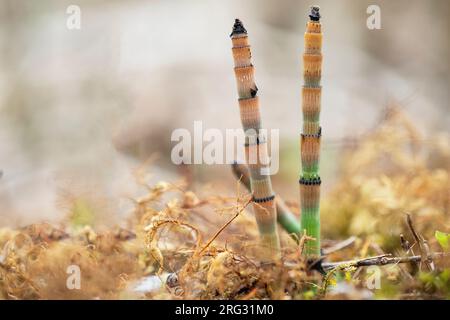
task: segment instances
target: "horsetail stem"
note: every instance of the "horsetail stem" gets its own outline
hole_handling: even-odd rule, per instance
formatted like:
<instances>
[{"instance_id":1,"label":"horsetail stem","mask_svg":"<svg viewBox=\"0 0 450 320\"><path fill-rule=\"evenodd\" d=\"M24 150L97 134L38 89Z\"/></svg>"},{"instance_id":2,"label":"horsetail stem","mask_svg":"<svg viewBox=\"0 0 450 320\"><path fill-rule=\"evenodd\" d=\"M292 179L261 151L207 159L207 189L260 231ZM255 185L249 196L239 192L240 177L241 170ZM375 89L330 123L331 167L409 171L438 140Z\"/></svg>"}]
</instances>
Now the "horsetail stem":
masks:
<instances>
[{"instance_id":1,"label":"horsetail stem","mask_svg":"<svg viewBox=\"0 0 450 320\"><path fill-rule=\"evenodd\" d=\"M277 216L275 204L275 197L272 187L268 167L267 142L261 131L261 121L259 109L259 99L257 95L258 89L254 80L254 68L251 62L251 50L248 41L247 31L240 20L236 19L230 36L233 44L232 50L235 68L234 68L237 84L238 98L242 125L245 132L245 143L246 159L250 173L250 184L253 197L253 209L260 234L261 241L264 248L261 252L263 260L274 260L279 258L280 254L280 245L278 236L276 220Z\"/></svg>"},{"instance_id":2,"label":"horsetail stem","mask_svg":"<svg viewBox=\"0 0 450 320\"><path fill-rule=\"evenodd\" d=\"M300 139L302 172L300 176L301 226L302 230L306 231L306 235L315 239L307 242L304 249L304 253L309 256L320 256L320 188L321 180L319 174L319 163L321 132L321 128L319 123L321 102L321 87L320 83L321 79L322 59L322 37L319 8L318 6L312 6L304 37L305 50L303 56L303 70L304 84L302 93L303 132Z\"/></svg>"},{"instance_id":3,"label":"horsetail stem","mask_svg":"<svg viewBox=\"0 0 450 320\"><path fill-rule=\"evenodd\" d=\"M301 234L300 224L297 217L292 213L287 205L281 197L277 196L275 200L276 202L277 220L283 229L291 235L296 239ZM235 162L232 165L232 169L235 176L248 190L251 190L250 182L249 171L246 165Z\"/></svg>"}]
</instances>

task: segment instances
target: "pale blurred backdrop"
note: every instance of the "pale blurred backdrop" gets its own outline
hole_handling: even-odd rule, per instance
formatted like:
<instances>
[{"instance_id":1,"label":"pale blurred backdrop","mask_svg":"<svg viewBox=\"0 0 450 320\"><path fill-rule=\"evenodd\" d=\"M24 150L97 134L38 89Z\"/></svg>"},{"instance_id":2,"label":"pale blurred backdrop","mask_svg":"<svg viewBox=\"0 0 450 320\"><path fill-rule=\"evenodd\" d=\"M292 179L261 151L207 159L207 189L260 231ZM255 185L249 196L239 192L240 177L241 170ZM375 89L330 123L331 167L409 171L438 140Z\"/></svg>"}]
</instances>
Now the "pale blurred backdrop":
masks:
<instances>
[{"instance_id":1,"label":"pale blurred backdrop","mask_svg":"<svg viewBox=\"0 0 450 320\"><path fill-rule=\"evenodd\" d=\"M323 181L333 181L333 162L339 158L339 143L350 137L356 138L375 125L386 106L395 101L409 114L426 139L434 132L447 132L450 126L449 91L449 30L450 2L446 0L392 0L386 1L344 0L340 1L254 0L237 1L137 0L120 1L82 0L0 0L0 171L0 226L23 225L43 219L58 220L64 213L64 195L84 192L104 200L101 208L113 217L125 214L130 204L126 198L138 192L131 171L150 157L151 181L178 179L180 172L170 161L171 133L174 128L193 129L193 120L202 120L205 128L239 128L240 124L229 35L235 18L240 18L249 32L264 123L267 128L279 128L284 155L297 160L294 165L286 164L276 183L289 199L296 200L298 171L298 136L301 124L300 99L303 35L309 5L321 5L324 29L324 58L322 112L324 153L333 155L323 170ZM229 169L226 165L213 168L198 166L192 170L196 182L225 185L231 195L234 191ZM370 30L366 27L367 7L373 3L381 7L381 30ZM81 7L81 30L69 30L66 26L68 5Z\"/></svg>"}]
</instances>

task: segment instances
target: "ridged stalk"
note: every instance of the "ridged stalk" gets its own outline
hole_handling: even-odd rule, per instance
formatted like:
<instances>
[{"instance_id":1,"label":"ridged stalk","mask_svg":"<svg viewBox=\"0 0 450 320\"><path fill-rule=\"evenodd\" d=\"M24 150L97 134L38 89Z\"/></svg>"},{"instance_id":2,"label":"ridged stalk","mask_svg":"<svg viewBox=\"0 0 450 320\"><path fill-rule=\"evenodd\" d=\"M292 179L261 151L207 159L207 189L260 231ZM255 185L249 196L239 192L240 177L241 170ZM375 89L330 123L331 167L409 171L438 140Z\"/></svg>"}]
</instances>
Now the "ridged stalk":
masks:
<instances>
[{"instance_id":1,"label":"ridged stalk","mask_svg":"<svg viewBox=\"0 0 450 320\"><path fill-rule=\"evenodd\" d=\"M294 237L294 239L298 239L298 237L301 233L300 224L298 219L291 211L283 200L278 194L275 199L276 203L277 219L278 222L284 230ZM250 192L251 190L249 172L247 167L245 164L233 163L232 165L232 169L235 176Z\"/></svg>"},{"instance_id":2,"label":"ridged stalk","mask_svg":"<svg viewBox=\"0 0 450 320\"><path fill-rule=\"evenodd\" d=\"M304 254L308 256L320 256L320 188L321 180L319 174L319 161L320 151L321 129L319 121L320 117L321 101L321 93L322 89L320 83L321 79L322 61L322 35L320 19L319 7L311 7L310 19L307 23L304 38L303 70L304 84L302 88L302 98L303 132L300 138L300 142L302 171L299 182L300 186L301 216L301 228L306 231L307 236L314 238L312 241L307 241L304 250Z\"/></svg>"},{"instance_id":3,"label":"ridged stalk","mask_svg":"<svg viewBox=\"0 0 450 320\"><path fill-rule=\"evenodd\" d=\"M232 50L235 68L234 69L237 83L237 87L241 120L245 135L246 141L245 146L246 160L250 174L250 180L251 190L253 197L253 210L258 226L262 243L261 258L268 261L279 259L280 253L280 246L276 221L277 217L275 203L275 196L272 188L268 165L267 142L265 137L261 133L261 121L259 107L259 99L257 95L258 90L254 80L254 68L251 62L251 50L249 45L247 32L240 20L236 19L230 36L233 44Z\"/></svg>"}]
</instances>

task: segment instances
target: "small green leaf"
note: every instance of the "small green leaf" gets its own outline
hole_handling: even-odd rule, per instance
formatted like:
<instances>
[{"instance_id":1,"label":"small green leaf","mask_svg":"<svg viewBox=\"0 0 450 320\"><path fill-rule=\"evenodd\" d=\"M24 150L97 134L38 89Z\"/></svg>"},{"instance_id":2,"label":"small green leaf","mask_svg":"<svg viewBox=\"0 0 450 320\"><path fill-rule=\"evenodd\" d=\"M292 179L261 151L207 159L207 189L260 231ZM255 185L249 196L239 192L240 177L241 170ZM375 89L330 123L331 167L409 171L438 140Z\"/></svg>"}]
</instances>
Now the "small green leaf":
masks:
<instances>
[{"instance_id":1,"label":"small green leaf","mask_svg":"<svg viewBox=\"0 0 450 320\"><path fill-rule=\"evenodd\" d=\"M436 231L435 233L435 237L441 246L444 250L448 250L450 245L450 234L444 233L445 232Z\"/></svg>"}]
</instances>

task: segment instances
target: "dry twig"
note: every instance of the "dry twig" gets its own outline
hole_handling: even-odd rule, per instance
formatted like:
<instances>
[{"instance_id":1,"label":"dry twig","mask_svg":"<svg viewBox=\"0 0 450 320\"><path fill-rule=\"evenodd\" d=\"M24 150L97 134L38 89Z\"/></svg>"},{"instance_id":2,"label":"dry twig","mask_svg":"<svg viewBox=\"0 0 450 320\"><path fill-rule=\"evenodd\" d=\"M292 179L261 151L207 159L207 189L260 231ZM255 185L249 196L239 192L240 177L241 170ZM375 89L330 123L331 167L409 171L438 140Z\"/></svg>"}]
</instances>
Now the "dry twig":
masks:
<instances>
[{"instance_id":1,"label":"dry twig","mask_svg":"<svg viewBox=\"0 0 450 320\"><path fill-rule=\"evenodd\" d=\"M237 211L235 215L218 230L215 234L206 244L199 252L199 254L203 253L211 244L220 234L223 230L231 224L245 209L252 201L252 198L249 198L243 206Z\"/></svg>"},{"instance_id":2,"label":"dry twig","mask_svg":"<svg viewBox=\"0 0 450 320\"><path fill-rule=\"evenodd\" d=\"M339 251L350 246L356 241L357 237L353 236L350 237L332 246L323 249L323 253L324 255L328 255L335 252Z\"/></svg>"},{"instance_id":3,"label":"dry twig","mask_svg":"<svg viewBox=\"0 0 450 320\"><path fill-rule=\"evenodd\" d=\"M389 254L382 255L355 260L336 262L322 263L323 270L329 271L335 269L345 269L353 267L362 267L376 265L382 265L402 263L406 263L417 262L421 261L422 257L420 255L404 257L395 257ZM439 252L433 253L427 258L437 259L450 256L450 253Z\"/></svg>"},{"instance_id":4,"label":"dry twig","mask_svg":"<svg viewBox=\"0 0 450 320\"><path fill-rule=\"evenodd\" d=\"M427 243L423 237L415 230L411 216L409 213L406 213L406 221L409 228L418 246L420 253L421 258L418 262L422 263L423 261L427 267L431 272L435 269L434 264L432 258L431 252Z\"/></svg>"}]
</instances>

